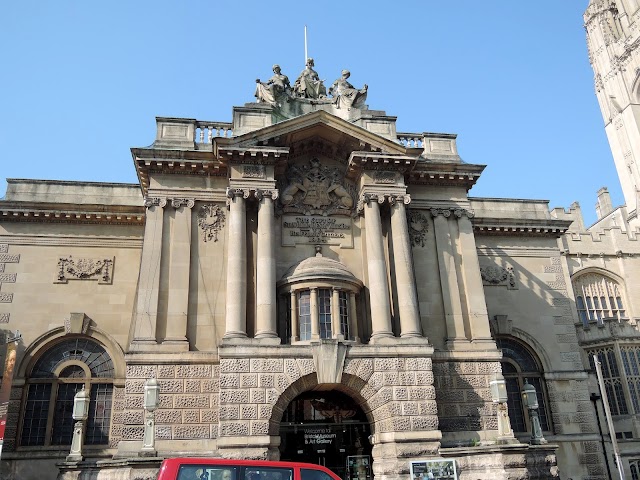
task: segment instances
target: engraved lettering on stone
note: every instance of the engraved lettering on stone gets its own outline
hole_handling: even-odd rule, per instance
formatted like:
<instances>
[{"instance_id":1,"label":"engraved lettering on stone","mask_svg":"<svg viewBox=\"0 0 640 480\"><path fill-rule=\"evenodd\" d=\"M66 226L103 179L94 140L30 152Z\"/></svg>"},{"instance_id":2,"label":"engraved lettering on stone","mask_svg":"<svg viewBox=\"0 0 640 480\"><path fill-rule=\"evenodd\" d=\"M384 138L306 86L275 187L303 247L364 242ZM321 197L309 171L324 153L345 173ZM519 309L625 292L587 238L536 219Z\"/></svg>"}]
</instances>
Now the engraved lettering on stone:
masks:
<instances>
[{"instance_id":1,"label":"engraved lettering on stone","mask_svg":"<svg viewBox=\"0 0 640 480\"><path fill-rule=\"evenodd\" d=\"M374 183L379 184L395 184L397 176L396 172L390 171L376 171L373 176Z\"/></svg>"},{"instance_id":2,"label":"engraved lettering on stone","mask_svg":"<svg viewBox=\"0 0 640 480\"><path fill-rule=\"evenodd\" d=\"M67 257L60 257L58 263L58 270L56 279L53 283L66 283L70 280L98 280L99 284L112 284L112 273L115 257L101 259L95 258L80 258L74 259L71 255Z\"/></svg>"},{"instance_id":3,"label":"engraved lettering on stone","mask_svg":"<svg viewBox=\"0 0 640 480\"><path fill-rule=\"evenodd\" d=\"M421 212L413 210L407 210L407 221L409 228L409 234L412 247L418 246L425 247L426 234L428 230L428 224L427 217Z\"/></svg>"},{"instance_id":4,"label":"engraved lettering on stone","mask_svg":"<svg viewBox=\"0 0 640 480\"><path fill-rule=\"evenodd\" d=\"M344 179L344 172L339 169L321 165L319 159L313 158L308 165L291 165L286 173L280 198L283 213L303 213L307 215L317 214L326 215L339 214L350 215L354 205L355 187Z\"/></svg>"},{"instance_id":5,"label":"engraved lettering on stone","mask_svg":"<svg viewBox=\"0 0 640 480\"><path fill-rule=\"evenodd\" d=\"M0 253L7 253L8 251L8 244L0 244Z\"/></svg>"},{"instance_id":6,"label":"engraved lettering on stone","mask_svg":"<svg viewBox=\"0 0 640 480\"><path fill-rule=\"evenodd\" d=\"M262 179L266 177L265 169L264 165L243 165L242 178L257 178Z\"/></svg>"},{"instance_id":7,"label":"engraved lettering on stone","mask_svg":"<svg viewBox=\"0 0 640 480\"><path fill-rule=\"evenodd\" d=\"M9 323L10 315L9 313L0 313L0 323Z\"/></svg>"},{"instance_id":8,"label":"engraved lettering on stone","mask_svg":"<svg viewBox=\"0 0 640 480\"><path fill-rule=\"evenodd\" d=\"M352 219L341 217L343 218L312 216L291 216L287 215L282 217L282 239L283 245L308 244L322 244L348 246L352 246Z\"/></svg>"},{"instance_id":9,"label":"engraved lettering on stone","mask_svg":"<svg viewBox=\"0 0 640 480\"><path fill-rule=\"evenodd\" d=\"M219 233L224 226L225 222L225 212L219 206L212 204L205 204L200 209L198 213L198 225L203 233L203 240L206 242L210 240L217 242Z\"/></svg>"}]
</instances>

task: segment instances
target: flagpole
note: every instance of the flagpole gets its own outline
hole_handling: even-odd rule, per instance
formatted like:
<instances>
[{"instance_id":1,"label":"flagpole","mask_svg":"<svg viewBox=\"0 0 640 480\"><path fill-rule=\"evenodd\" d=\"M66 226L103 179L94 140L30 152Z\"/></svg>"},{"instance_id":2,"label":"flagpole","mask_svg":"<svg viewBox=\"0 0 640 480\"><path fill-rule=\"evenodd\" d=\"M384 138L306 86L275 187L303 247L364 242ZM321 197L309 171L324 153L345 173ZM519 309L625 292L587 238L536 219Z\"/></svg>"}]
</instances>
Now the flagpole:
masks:
<instances>
[{"instance_id":1,"label":"flagpole","mask_svg":"<svg viewBox=\"0 0 640 480\"><path fill-rule=\"evenodd\" d=\"M307 27L305 24L304 29L304 52L305 56L304 63L306 65L308 57L307 44Z\"/></svg>"}]
</instances>

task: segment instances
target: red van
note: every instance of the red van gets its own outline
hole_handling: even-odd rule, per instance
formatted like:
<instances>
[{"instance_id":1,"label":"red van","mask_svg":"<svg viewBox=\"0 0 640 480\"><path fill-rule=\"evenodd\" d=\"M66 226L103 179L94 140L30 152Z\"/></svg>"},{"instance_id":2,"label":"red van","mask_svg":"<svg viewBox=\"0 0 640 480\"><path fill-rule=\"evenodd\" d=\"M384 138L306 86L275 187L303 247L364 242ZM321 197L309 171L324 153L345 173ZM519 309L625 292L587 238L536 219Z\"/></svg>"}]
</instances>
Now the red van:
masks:
<instances>
[{"instance_id":1,"label":"red van","mask_svg":"<svg viewBox=\"0 0 640 480\"><path fill-rule=\"evenodd\" d=\"M212 459L202 458L171 458L163 461L158 476L158 480L342 480L337 475L325 467L319 465L295 462Z\"/></svg>"}]
</instances>

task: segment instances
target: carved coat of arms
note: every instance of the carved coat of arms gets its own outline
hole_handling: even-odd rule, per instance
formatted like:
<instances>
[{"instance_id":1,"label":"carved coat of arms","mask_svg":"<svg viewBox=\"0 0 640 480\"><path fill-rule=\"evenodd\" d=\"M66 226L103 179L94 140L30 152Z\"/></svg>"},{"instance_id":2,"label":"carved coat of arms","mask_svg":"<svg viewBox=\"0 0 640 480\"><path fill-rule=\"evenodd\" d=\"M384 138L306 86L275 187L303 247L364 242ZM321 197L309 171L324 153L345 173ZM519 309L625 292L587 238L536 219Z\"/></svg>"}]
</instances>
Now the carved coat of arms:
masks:
<instances>
[{"instance_id":1,"label":"carved coat of arms","mask_svg":"<svg viewBox=\"0 0 640 480\"><path fill-rule=\"evenodd\" d=\"M345 181L343 174L339 169L321 165L317 158L313 158L308 165L293 165L288 169L280 198L280 203L284 212L327 215L334 214L350 215L353 209L355 192L354 187Z\"/></svg>"}]
</instances>

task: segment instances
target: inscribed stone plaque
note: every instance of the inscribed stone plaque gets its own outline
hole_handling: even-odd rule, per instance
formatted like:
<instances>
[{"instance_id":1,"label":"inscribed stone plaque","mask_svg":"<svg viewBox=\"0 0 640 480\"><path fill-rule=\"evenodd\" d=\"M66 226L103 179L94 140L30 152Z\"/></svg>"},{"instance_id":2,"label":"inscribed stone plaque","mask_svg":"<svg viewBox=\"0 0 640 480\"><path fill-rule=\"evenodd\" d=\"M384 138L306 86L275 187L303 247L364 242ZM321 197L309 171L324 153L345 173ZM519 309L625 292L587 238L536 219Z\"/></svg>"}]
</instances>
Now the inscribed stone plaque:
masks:
<instances>
[{"instance_id":1,"label":"inscribed stone plaque","mask_svg":"<svg viewBox=\"0 0 640 480\"><path fill-rule=\"evenodd\" d=\"M282 246L291 246L299 244L313 244L338 245L344 248L353 248L352 219L347 217L335 217L292 215L284 215L282 218Z\"/></svg>"}]
</instances>

